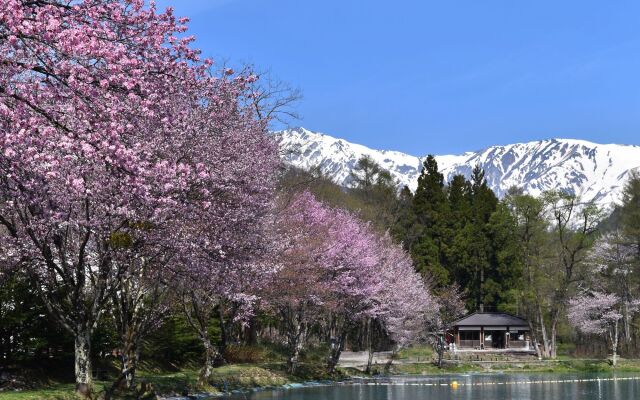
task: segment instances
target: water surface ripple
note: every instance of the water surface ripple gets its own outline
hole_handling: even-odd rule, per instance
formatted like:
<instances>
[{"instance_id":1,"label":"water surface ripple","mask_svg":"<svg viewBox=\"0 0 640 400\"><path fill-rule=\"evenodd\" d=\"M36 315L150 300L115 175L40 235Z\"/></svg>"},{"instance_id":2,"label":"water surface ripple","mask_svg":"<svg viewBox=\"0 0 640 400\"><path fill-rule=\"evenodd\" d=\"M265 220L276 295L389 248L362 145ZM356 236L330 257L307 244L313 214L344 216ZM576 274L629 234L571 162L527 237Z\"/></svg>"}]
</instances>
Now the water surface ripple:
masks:
<instances>
[{"instance_id":1,"label":"water surface ripple","mask_svg":"<svg viewBox=\"0 0 640 400\"><path fill-rule=\"evenodd\" d=\"M356 380L346 383L331 385L321 385L261 392L232 396L231 399L264 400L386 400L444 400L449 399L482 400L562 400L566 399L579 400L625 400L640 399L640 375L635 374L468 374L431 377L425 376L400 376L385 378Z\"/></svg>"}]
</instances>

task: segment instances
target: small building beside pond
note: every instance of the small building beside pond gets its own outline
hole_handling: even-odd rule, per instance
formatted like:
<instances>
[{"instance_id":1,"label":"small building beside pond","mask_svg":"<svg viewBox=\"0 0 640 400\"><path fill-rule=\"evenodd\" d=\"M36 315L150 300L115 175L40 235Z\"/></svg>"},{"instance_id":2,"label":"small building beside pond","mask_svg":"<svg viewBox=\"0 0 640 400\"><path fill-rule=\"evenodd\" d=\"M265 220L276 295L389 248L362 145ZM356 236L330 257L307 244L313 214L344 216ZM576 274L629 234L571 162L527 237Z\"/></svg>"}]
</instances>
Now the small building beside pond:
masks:
<instances>
[{"instance_id":1,"label":"small building beside pond","mask_svg":"<svg viewBox=\"0 0 640 400\"><path fill-rule=\"evenodd\" d=\"M509 351L524 351L528 352L532 350L530 342L531 339L529 325L527 321L519 317L505 313L495 312L476 312L461 319L453 323L450 334L453 338L456 350L482 350L489 351L494 350Z\"/></svg>"}]
</instances>

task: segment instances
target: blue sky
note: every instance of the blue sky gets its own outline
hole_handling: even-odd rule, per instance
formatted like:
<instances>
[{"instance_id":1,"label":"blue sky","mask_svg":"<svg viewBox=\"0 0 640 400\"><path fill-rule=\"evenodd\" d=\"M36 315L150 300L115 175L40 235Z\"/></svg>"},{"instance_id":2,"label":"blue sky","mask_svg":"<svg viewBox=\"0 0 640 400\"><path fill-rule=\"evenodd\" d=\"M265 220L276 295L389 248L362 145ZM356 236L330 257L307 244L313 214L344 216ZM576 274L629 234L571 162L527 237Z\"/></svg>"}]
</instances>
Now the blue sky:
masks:
<instances>
[{"instance_id":1,"label":"blue sky","mask_svg":"<svg viewBox=\"0 0 640 400\"><path fill-rule=\"evenodd\" d=\"M569 137L608 143L640 144L640 1L542 0L531 1L463 0L440 1L316 0L160 0L158 6L174 6L177 15L191 17L190 32L198 37L196 44L207 56L236 63L251 63L262 69L271 69L278 78L302 89L304 98L297 108L303 119L296 124L372 147L398 150L417 155L455 153L493 145L555 137Z\"/></svg>"}]
</instances>

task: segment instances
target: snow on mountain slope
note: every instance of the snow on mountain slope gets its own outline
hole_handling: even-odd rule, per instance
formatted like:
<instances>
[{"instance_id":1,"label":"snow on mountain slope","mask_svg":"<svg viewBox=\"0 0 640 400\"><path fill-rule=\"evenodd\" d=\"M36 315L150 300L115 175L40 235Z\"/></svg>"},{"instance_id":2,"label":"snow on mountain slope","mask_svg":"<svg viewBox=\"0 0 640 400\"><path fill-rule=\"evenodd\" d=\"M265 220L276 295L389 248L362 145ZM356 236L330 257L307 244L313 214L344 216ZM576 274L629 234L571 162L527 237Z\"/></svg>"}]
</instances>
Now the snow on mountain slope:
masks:
<instances>
[{"instance_id":1,"label":"snow on mountain slope","mask_svg":"<svg viewBox=\"0 0 640 400\"><path fill-rule=\"evenodd\" d=\"M479 164L485 171L489 186L501 197L510 187L516 186L533 195L538 195L547 190L559 190L580 195L584 201L594 201L605 206L619 201L621 191L631 170L640 168L640 146L609 144L598 144L581 140L565 139L546 140L490 147L483 150L456 155L435 156L440 170L448 181L456 174L469 176L474 166ZM302 128L297 128L273 133L279 142L283 158L286 163L304 169L318 167L340 185L350 186L350 173L359 158L368 155L390 172L398 183L415 189L424 157L418 157L395 151L376 150Z\"/></svg>"}]
</instances>

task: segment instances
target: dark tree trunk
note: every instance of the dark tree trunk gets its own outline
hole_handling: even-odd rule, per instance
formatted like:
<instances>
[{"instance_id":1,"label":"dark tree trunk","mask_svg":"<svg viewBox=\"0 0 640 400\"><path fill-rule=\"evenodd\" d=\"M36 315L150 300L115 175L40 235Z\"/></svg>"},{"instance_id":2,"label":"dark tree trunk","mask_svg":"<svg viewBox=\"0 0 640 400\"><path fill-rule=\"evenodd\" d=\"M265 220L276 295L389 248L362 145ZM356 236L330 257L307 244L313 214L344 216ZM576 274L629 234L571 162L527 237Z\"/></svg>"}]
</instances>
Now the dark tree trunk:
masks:
<instances>
[{"instance_id":1,"label":"dark tree trunk","mask_svg":"<svg viewBox=\"0 0 640 400\"><path fill-rule=\"evenodd\" d=\"M373 350L373 334L372 323L371 319L368 318L366 328L366 345L368 353L367 361L367 365L365 371L367 374L371 374L374 353Z\"/></svg>"},{"instance_id":2,"label":"dark tree trunk","mask_svg":"<svg viewBox=\"0 0 640 400\"><path fill-rule=\"evenodd\" d=\"M330 374L334 373L340 357L342 350L343 352L346 336L346 329L341 328L336 335L331 337L330 342L330 352L327 365L327 369Z\"/></svg>"},{"instance_id":3,"label":"dark tree trunk","mask_svg":"<svg viewBox=\"0 0 640 400\"><path fill-rule=\"evenodd\" d=\"M218 306L218 312L220 328L220 336L219 353L223 355L226 351L229 339L229 329L225 321L225 318L222 306Z\"/></svg>"}]
</instances>

